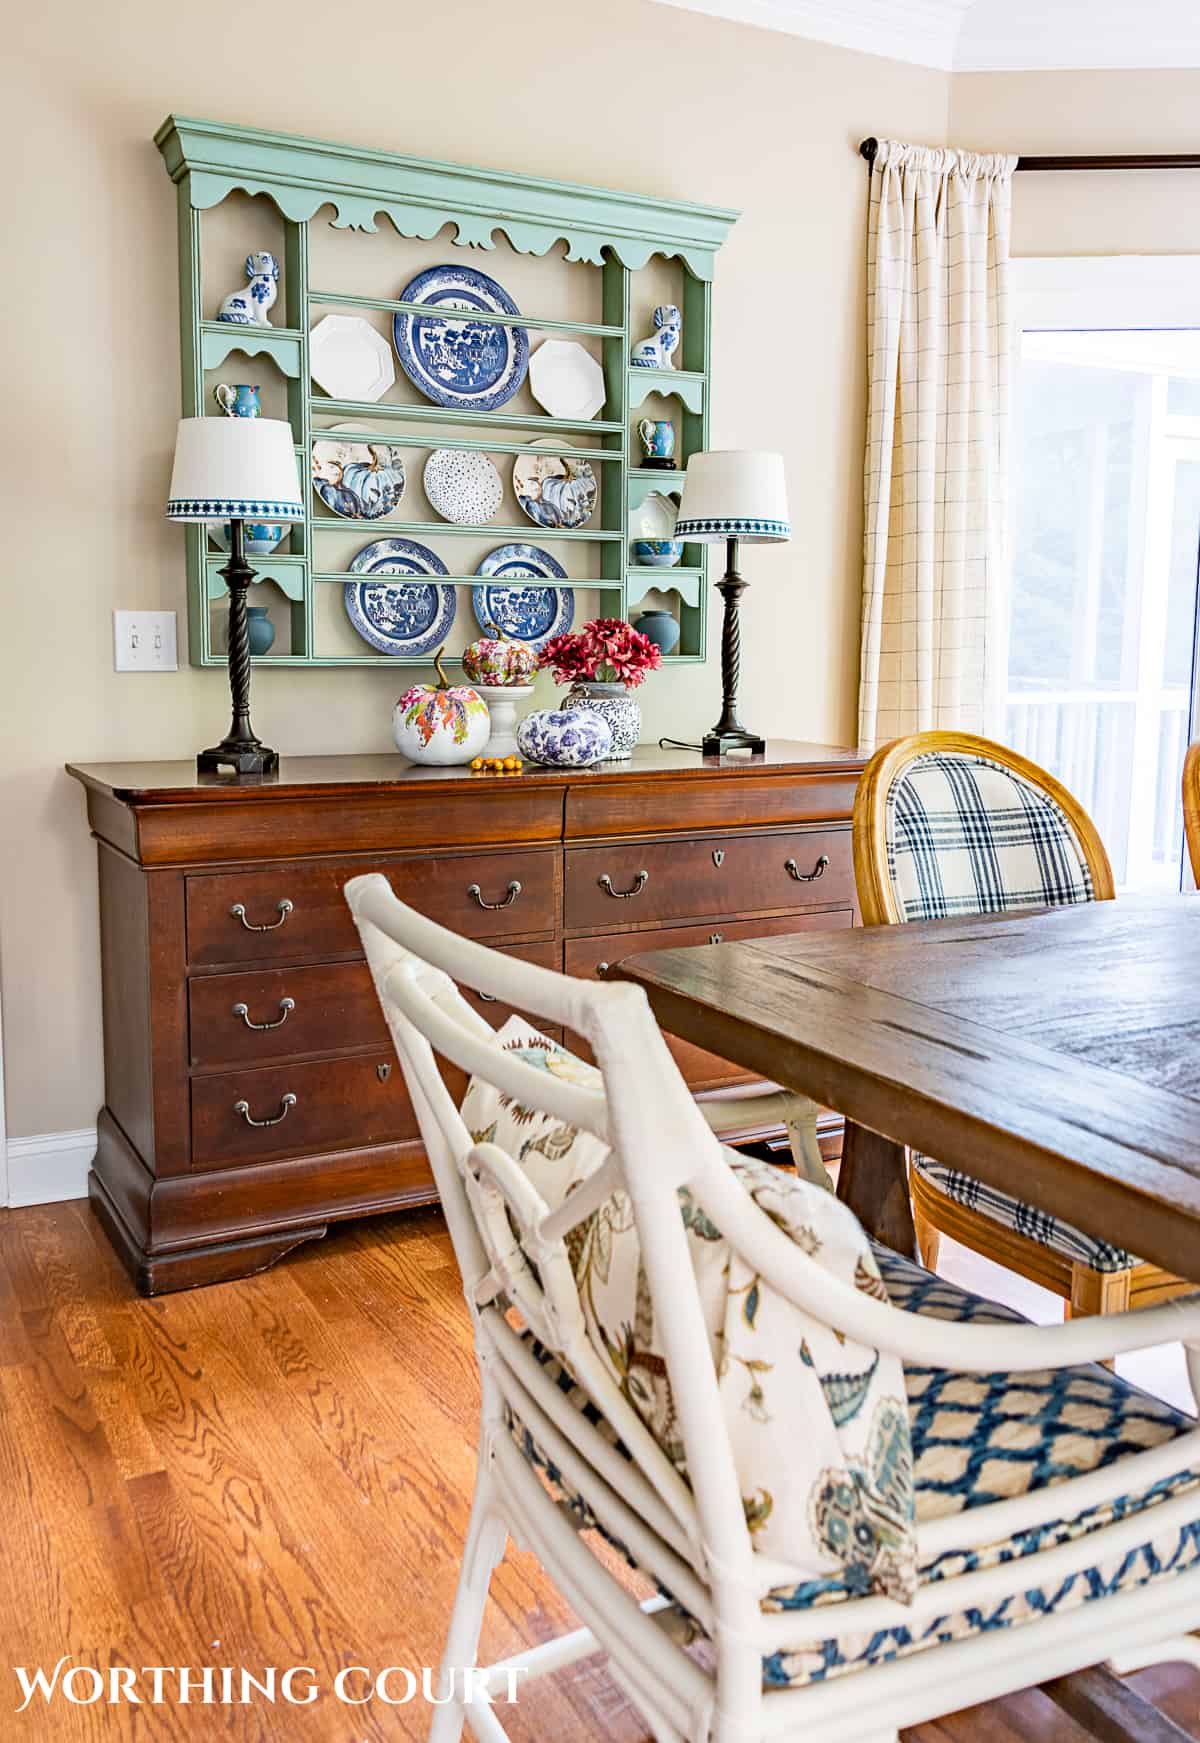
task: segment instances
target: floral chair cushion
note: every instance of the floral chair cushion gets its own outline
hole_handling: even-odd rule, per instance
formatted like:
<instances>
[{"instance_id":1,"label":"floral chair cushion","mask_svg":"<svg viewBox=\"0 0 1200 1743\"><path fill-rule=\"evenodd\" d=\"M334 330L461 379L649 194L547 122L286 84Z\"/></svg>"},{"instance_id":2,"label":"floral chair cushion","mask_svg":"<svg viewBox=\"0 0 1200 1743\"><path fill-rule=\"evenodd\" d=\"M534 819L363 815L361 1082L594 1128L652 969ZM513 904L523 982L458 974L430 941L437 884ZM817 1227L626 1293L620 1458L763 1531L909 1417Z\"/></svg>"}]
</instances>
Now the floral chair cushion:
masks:
<instances>
[{"instance_id":1,"label":"floral chair cushion","mask_svg":"<svg viewBox=\"0 0 1200 1743\"><path fill-rule=\"evenodd\" d=\"M845 1339L773 1292L742 1260L683 1188L678 1195L746 1514L756 1549L821 1578L849 1580L858 1588L908 1600L916 1589L911 1450L900 1361ZM685 1479L686 1460L631 1206L624 1193L616 1193L568 1236L568 1249L590 1341L614 1382ZM869 1243L852 1213L828 1191L726 1150L730 1166L758 1205L803 1251L844 1281L877 1296L886 1295ZM461 1108L474 1142L493 1141L519 1162L548 1206L555 1208L606 1159L606 1145L548 1115L520 1105L481 1079L472 1079ZM599 1086L602 1076L514 1016L499 1033L498 1043L547 1071Z\"/></svg>"},{"instance_id":2,"label":"floral chair cushion","mask_svg":"<svg viewBox=\"0 0 1200 1743\"><path fill-rule=\"evenodd\" d=\"M1040 788L1001 765L977 754L932 752L915 758L895 781L885 800L885 838L889 874L903 921L1077 904L1095 899L1091 871L1064 811Z\"/></svg>"},{"instance_id":3,"label":"floral chair cushion","mask_svg":"<svg viewBox=\"0 0 1200 1743\"><path fill-rule=\"evenodd\" d=\"M1097 1365L1049 1371L967 1375L950 1370L906 1366L905 1378L914 1470L915 1516L921 1522L1050 1486L1166 1441L1194 1428L1195 1422ZM765 1611L796 1611L796 1645L763 1658L765 1687L795 1687L905 1656L947 1641L1024 1622L1173 1575L1200 1563L1200 1470L1185 1469L1139 1492L967 1553L947 1553L919 1567L920 1583L944 1580L1076 1539L1130 1513L1147 1512L1147 1539L1140 1547L1045 1586L1033 1583L1018 1595L967 1611L949 1611L912 1629L903 1626L837 1638L822 1634L820 1612L864 1590L852 1573L775 1589L764 1602ZM892 1304L933 1318L979 1324L1020 1323L1021 1315L961 1289L881 1247L874 1249ZM523 1425L511 1419L510 1428L522 1452L545 1476L579 1529L600 1528L581 1497L572 1491ZM619 1437L553 1354L534 1345L534 1352L573 1404L621 1451ZM1196 1487L1196 1522L1155 1532L1153 1510L1163 1499ZM678 1624L696 1637L697 1626L679 1611Z\"/></svg>"}]
</instances>

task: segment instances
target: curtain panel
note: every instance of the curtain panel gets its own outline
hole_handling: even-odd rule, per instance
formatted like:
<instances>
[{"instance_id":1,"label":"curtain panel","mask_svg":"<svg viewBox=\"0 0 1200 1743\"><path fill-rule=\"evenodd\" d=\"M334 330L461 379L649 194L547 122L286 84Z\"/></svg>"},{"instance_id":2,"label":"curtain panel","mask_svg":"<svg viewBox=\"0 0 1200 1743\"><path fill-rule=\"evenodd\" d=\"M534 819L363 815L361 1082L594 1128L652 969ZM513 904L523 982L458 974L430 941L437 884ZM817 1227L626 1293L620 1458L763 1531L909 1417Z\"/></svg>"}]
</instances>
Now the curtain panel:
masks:
<instances>
[{"instance_id":1,"label":"curtain panel","mask_svg":"<svg viewBox=\"0 0 1200 1743\"><path fill-rule=\"evenodd\" d=\"M1005 538L1009 380L1009 252L1013 155L971 153L881 141L871 174L868 243L868 430L865 469L865 533L859 740L866 749L901 735L937 727L995 733L1003 699L1006 627Z\"/></svg>"}]
</instances>

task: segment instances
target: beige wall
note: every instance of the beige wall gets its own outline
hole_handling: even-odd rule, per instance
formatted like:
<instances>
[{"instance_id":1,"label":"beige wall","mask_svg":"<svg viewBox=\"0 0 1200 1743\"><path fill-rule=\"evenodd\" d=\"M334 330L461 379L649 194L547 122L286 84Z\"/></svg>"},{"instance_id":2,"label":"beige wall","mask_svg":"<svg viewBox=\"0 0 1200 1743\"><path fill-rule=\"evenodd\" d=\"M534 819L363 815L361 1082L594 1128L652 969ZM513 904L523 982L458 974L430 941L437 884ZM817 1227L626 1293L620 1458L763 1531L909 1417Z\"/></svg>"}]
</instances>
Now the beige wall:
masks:
<instances>
[{"instance_id":1,"label":"beige wall","mask_svg":"<svg viewBox=\"0 0 1200 1743\"><path fill-rule=\"evenodd\" d=\"M950 137L958 145L1040 155L1147 153L1196 150L1200 70L961 74L952 79ZM1200 171L1126 172L1019 173L1014 184L1013 252L1023 256L1200 252Z\"/></svg>"},{"instance_id":2,"label":"beige wall","mask_svg":"<svg viewBox=\"0 0 1200 1743\"><path fill-rule=\"evenodd\" d=\"M168 110L742 208L745 214L718 262L713 442L784 450L796 532L791 546L753 554L744 643L745 715L770 733L849 743L855 721L861 488L864 169L851 148L865 132L943 139L949 88L945 76L632 0L570 0L537 17L468 0L338 11L316 0L258 0L247 6L49 0L24 12L2 111L24 158L9 163L5 281L21 300L5 361L6 582L0 642L0 776L4 820L0 912L10 1133L20 1135L91 1125L102 1094L94 860L79 790L60 770L65 760L190 756L225 728L228 694L220 671L117 677L111 667L112 608L171 606L183 613L181 534L161 520L178 394L174 195L150 136ZM261 673L255 680L255 723L268 741L291 753L386 749L396 672ZM719 677L715 662L656 680L645 691L647 736L696 734L717 712Z\"/></svg>"}]
</instances>

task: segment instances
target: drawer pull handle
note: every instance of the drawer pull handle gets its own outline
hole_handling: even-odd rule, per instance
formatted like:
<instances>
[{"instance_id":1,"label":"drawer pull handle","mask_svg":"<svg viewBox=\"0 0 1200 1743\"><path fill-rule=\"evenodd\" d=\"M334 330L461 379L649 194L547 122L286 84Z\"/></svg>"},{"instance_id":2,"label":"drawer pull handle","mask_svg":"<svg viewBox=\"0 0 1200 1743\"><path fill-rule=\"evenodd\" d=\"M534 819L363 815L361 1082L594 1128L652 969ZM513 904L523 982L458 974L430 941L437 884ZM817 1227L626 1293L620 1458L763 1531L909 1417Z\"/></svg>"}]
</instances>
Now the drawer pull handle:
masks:
<instances>
[{"instance_id":1,"label":"drawer pull handle","mask_svg":"<svg viewBox=\"0 0 1200 1743\"><path fill-rule=\"evenodd\" d=\"M276 1116L258 1120L251 1116L247 1100L239 1100L234 1105L234 1112L240 1115L247 1125L257 1128L263 1128L275 1126L283 1121L292 1107L298 1102L295 1094L288 1092L281 1097L280 1110Z\"/></svg>"},{"instance_id":2,"label":"drawer pull handle","mask_svg":"<svg viewBox=\"0 0 1200 1743\"><path fill-rule=\"evenodd\" d=\"M618 890L613 887L609 874L602 874L598 879L599 886L604 890L607 895L616 899L628 899L637 895L645 888L649 878L648 870L642 869L636 873L632 886L626 890Z\"/></svg>"},{"instance_id":3,"label":"drawer pull handle","mask_svg":"<svg viewBox=\"0 0 1200 1743\"><path fill-rule=\"evenodd\" d=\"M709 935L709 941L710 945L720 944L723 940L723 935L719 932L714 932Z\"/></svg>"},{"instance_id":4,"label":"drawer pull handle","mask_svg":"<svg viewBox=\"0 0 1200 1743\"><path fill-rule=\"evenodd\" d=\"M278 918L272 922L261 924L252 923L247 920L245 906L241 903L235 903L230 909L231 916L238 920L246 931L261 932L277 929L282 926L294 908L294 904L288 899L284 898L277 903Z\"/></svg>"},{"instance_id":5,"label":"drawer pull handle","mask_svg":"<svg viewBox=\"0 0 1200 1743\"><path fill-rule=\"evenodd\" d=\"M828 855L822 853L817 860L812 871L808 873L803 873L798 870L796 859L792 858L786 859L784 868L795 881L806 882L814 881L822 876L830 863Z\"/></svg>"},{"instance_id":6,"label":"drawer pull handle","mask_svg":"<svg viewBox=\"0 0 1200 1743\"><path fill-rule=\"evenodd\" d=\"M232 1008L232 1012L236 1017L240 1017L246 1027L251 1030L262 1031L278 1029L285 1023L290 1013L295 1007L295 1001L290 997L285 997L279 1001L280 1016L275 1021L255 1022L250 1019L247 1005L243 1002L236 1003Z\"/></svg>"},{"instance_id":7,"label":"drawer pull handle","mask_svg":"<svg viewBox=\"0 0 1200 1743\"><path fill-rule=\"evenodd\" d=\"M476 995L482 1002L499 1002L497 996L488 994L477 990Z\"/></svg>"},{"instance_id":8,"label":"drawer pull handle","mask_svg":"<svg viewBox=\"0 0 1200 1743\"><path fill-rule=\"evenodd\" d=\"M596 968L596 973L598 977L603 977L607 975L611 966L608 961L602 960L597 963Z\"/></svg>"},{"instance_id":9,"label":"drawer pull handle","mask_svg":"<svg viewBox=\"0 0 1200 1743\"><path fill-rule=\"evenodd\" d=\"M507 894L503 899L493 902L485 899L478 884L469 885L467 893L481 909L492 910L503 909L512 906L522 890L521 881L511 880L507 887Z\"/></svg>"}]
</instances>

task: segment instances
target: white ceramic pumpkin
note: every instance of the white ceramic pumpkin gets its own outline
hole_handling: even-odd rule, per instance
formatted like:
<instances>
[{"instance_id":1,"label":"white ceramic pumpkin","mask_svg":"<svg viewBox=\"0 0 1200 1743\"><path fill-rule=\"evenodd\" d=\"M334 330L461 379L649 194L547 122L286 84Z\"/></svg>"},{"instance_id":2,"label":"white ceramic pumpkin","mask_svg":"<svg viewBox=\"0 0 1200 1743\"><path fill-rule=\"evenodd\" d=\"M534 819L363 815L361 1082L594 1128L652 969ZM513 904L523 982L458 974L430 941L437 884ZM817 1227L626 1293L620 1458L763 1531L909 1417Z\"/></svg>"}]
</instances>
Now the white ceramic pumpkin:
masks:
<instances>
[{"instance_id":1,"label":"white ceramic pumpkin","mask_svg":"<svg viewBox=\"0 0 1200 1743\"><path fill-rule=\"evenodd\" d=\"M468 685L450 685L440 662L444 649L438 649L434 662L438 677L437 685L415 685L398 699L393 714L393 735L398 750L413 762L426 765L447 766L467 763L482 752L491 732L488 706L476 690Z\"/></svg>"}]
</instances>

